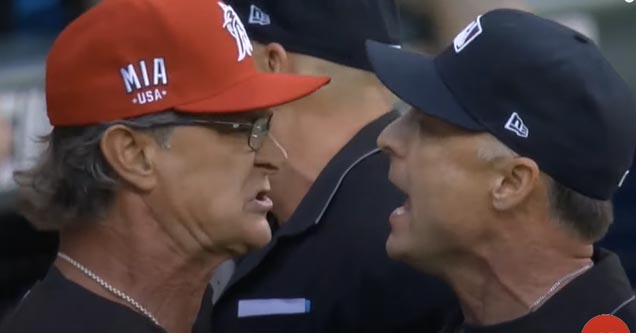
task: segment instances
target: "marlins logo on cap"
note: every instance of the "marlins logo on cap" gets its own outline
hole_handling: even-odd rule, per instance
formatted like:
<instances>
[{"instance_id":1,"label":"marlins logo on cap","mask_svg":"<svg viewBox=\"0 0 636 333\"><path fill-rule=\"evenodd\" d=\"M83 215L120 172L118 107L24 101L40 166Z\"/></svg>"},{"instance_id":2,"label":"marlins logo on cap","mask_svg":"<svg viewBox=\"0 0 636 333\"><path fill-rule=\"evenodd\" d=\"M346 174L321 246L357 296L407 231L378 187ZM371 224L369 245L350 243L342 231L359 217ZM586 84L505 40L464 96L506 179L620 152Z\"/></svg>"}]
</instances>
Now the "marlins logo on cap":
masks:
<instances>
[{"instance_id":1,"label":"marlins logo on cap","mask_svg":"<svg viewBox=\"0 0 636 333\"><path fill-rule=\"evenodd\" d=\"M246 31L240 19L232 7L221 2L218 2L219 6L223 9L224 13L224 18L223 27L226 28L235 39L237 44L238 50L238 60L239 62L243 60L248 56L252 56L253 47L250 41Z\"/></svg>"}]
</instances>

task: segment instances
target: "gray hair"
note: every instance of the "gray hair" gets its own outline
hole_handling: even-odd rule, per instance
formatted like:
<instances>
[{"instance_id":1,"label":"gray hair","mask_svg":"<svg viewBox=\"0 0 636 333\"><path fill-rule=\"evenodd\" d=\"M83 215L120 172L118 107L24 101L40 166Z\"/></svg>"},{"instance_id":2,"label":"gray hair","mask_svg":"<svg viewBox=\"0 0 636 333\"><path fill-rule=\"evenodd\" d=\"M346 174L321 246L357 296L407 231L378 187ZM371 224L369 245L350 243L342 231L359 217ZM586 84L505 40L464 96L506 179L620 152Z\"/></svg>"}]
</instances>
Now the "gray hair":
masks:
<instances>
[{"instance_id":1,"label":"gray hair","mask_svg":"<svg viewBox=\"0 0 636 333\"><path fill-rule=\"evenodd\" d=\"M172 129L169 124L188 116L168 111L156 114L109 122L96 125L71 127L55 127L50 134L41 138L41 142L49 144L35 165L30 169L15 172L15 180L19 187L18 198L18 208L33 225L42 230L58 230L64 226L86 220L92 221L100 219L104 215L114 199L115 190L119 184L118 178L103 156L100 146L101 137L109 127L120 124L139 129L151 135L163 149L167 148Z\"/></svg>"},{"instance_id":2,"label":"gray hair","mask_svg":"<svg viewBox=\"0 0 636 333\"><path fill-rule=\"evenodd\" d=\"M588 197L573 190L561 184L546 174L541 173L548 190L548 204L552 215L557 221L571 230L582 240L588 242L596 242L604 237L613 221L613 206L610 200L599 200ZM489 136L489 139L478 149L478 157L486 161L491 161L501 158L512 158L520 156L494 137Z\"/></svg>"},{"instance_id":3,"label":"gray hair","mask_svg":"<svg viewBox=\"0 0 636 333\"><path fill-rule=\"evenodd\" d=\"M545 176L548 186L548 193L550 206L553 213L557 219L574 231L583 240L592 243L601 240L606 234L614 219L613 206L611 200L599 200L588 197L573 190L561 184L549 177Z\"/></svg>"}]
</instances>

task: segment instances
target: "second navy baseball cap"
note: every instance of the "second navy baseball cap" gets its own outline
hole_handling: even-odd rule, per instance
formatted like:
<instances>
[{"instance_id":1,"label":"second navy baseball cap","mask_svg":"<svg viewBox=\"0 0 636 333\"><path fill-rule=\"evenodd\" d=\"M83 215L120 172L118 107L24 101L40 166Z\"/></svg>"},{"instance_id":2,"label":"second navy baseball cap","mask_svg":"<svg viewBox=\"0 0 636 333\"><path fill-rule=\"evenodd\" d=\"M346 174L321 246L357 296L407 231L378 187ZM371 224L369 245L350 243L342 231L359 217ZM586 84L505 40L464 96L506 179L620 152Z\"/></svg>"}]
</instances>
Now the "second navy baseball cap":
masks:
<instances>
[{"instance_id":1,"label":"second navy baseball cap","mask_svg":"<svg viewBox=\"0 0 636 333\"><path fill-rule=\"evenodd\" d=\"M500 9L486 13L472 22L457 36L449 47L436 57L401 50L376 42L368 42L368 55L378 78L399 97L420 111L467 130L489 132L517 153L535 160L543 171L563 185L587 196L602 200L609 200L624 180L632 164L636 147L636 108L634 97L626 84L607 61L593 42L583 35L557 23L526 12L509 9Z\"/></svg>"},{"instance_id":2,"label":"second navy baseball cap","mask_svg":"<svg viewBox=\"0 0 636 333\"><path fill-rule=\"evenodd\" d=\"M312 56L359 69L371 70L366 54L365 41L370 39L389 44L400 45L400 26L399 13L395 0L227 0L233 6L244 23L250 38L264 44L276 41L290 51Z\"/></svg>"}]
</instances>

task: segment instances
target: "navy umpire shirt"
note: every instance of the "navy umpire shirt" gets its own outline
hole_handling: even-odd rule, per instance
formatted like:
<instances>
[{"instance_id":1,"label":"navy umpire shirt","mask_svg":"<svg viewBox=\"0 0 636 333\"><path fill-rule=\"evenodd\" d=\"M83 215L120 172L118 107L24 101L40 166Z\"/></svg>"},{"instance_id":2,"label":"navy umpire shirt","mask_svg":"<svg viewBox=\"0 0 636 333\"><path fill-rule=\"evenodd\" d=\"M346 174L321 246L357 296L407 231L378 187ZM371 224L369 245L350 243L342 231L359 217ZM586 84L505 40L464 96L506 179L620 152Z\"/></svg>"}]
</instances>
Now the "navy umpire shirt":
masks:
<instances>
[{"instance_id":1,"label":"navy umpire shirt","mask_svg":"<svg viewBox=\"0 0 636 333\"><path fill-rule=\"evenodd\" d=\"M593 256L594 266L589 270L569 283L548 300L545 304L534 312L515 320L491 326L477 326L463 325L463 319L459 311L451 317L446 328L439 333L558 333L580 333L587 322L597 315L606 314L615 315L624 321L631 330L636 329L636 298L618 257L609 251L597 248Z\"/></svg>"},{"instance_id":2,"label":"navy umpire shirt","mask_svg":"<svg viewBox=\"0 0 636 333\"><path fill-rule=\"evenodd\" d=\"M398 114L394 112L383 116L363 128L325 167L288 222L280 227L267 247L246 257L238 263L233 277L215 305L212 315L213 332L251 333L256 332L435 332L441 329L453 301L451 290L437 280L425 276L402 264L388 258L385 248L385 244L390 231L388 220L390 213L404 202L404 196L388 182L388 158L377 149L376 140L379 134Z\"/></svg>"},{"instance_id":3,"label":"navy umpire shirt","mask_svg":"<svg viewBox=\"0 0 636 333\"><path fill-rule=\"evenodd\" d=\"M63 276L57 268L52 267L48 274L42 281L38 282L11 314L0 324L0 333L40 333L45 332L60 333L166 333L164 329L155 325L150 319L126 306L111 301L91 292ZM199 320L193 330L194 333L210 333L210 322ZM212 308L211 299L211 290L209 287L204 296L201 310L209 312Z\"/></svg>"}]
</instances>

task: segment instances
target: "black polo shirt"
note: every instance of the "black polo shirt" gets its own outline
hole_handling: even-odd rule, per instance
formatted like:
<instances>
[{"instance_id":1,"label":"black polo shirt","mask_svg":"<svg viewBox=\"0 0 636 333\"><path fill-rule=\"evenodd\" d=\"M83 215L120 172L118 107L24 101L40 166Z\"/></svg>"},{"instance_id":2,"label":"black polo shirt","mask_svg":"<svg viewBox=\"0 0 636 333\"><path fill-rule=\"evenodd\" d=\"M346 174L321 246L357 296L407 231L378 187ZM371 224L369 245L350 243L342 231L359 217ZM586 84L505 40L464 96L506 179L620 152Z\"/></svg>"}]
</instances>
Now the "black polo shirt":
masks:
<instances>
[{"instance_id":1,"label":"black polo shirt","mask_svg":"<svg viewBox=\"0 0 636 333\"><path fill-rule=\"evenodd\" d=\"M479 327L462 324L464 318L459 314L450 319L447 327L440 333L538 333L579 333L590 319L600 314L612 314L622 319L632 331L636 328L636 298L618 257L611 252L601 249L596 249L593 259L594 266L561 289L536 311L518 319L496 325Z\"/></svg>"},{"instance_id":2,"label":"black polo shirt","mask_svg":"<svg viewBox=\"0 0 636 333\"><path fill-rule=\"evenodd\" d=\"M40 333L45 332L58 333L164 333L165 331L143 315L121 304L113 302L97 295L63 276L57 268L53 267L42 281L38 282L17 307L4 321L0 327L0 333ZM193 332L210 332L210 322L199 321ZM211 294L208 289L204 298L202 307L203 311L211 311Z\"/></svg>"},{"instance_id":3,"label":"black polo shirt","mask_svg":"<svg viewBox=\"0 0 636 333\"><path fill-rule=\"evenodd\" d=\"M388 220L390 213L404 202L404 196L388 182L388 160L376 146L378 134L398 115L390 113L367 125L331 160L321 173L288 222L275 233L271 242L265 249L249 255L238 263L233 277L214 307L212 324L214 332L392 332L435 332L441 328L453 296L450 290L437 280L423 276L405 265L389 259L385 249L385 244L390 231Z\"/></svg>"}]
</instances>

